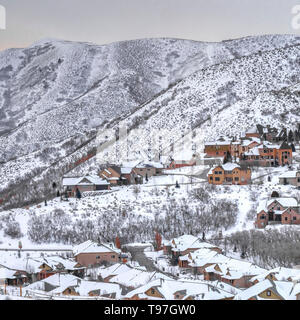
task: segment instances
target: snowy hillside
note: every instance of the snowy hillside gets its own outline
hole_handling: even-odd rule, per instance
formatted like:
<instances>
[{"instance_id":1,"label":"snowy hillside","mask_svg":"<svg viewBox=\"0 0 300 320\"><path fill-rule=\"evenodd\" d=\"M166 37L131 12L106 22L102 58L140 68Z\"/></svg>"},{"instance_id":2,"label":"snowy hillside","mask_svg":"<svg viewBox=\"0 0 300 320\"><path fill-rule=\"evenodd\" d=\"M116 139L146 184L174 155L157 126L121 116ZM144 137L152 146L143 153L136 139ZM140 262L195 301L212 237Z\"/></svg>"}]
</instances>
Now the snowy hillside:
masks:
<instances>
[{"instance_id":1,"label":"snowy hillside","mask_svg":"<svg viewBox=\"0 0 300 320\"><path fill-rule=\"evenodd\" d=\"M0 191L0 199L18 195L28 201L48 195L50 181L58 182L62 174L67 172L70 165L95 148L96 129L115 126L121 119L125 119L130 125L137 124L146 131L140 138L141 144L146 146L147 137L154 128L173 129L169 138L175 139L191 128L197 128L209 138L230 128L232 134L236 134L245 114L250 115L242 124L245 129L257 122L267 122L272 116L278 124L297 121L298 91L295 85L300 81L299 58L300 38L296 36L260 36L216 43L209 43L172 39L150 39L122 42L103 46L54 40L44 40L25 49L10 49L0 53L0 163L0 176L3 182ZM257 106L261 113L255 112ZM174 137L173 130L179 135ZM131 132L133 141L136 136Z\"/></svg>"}]
</instances>

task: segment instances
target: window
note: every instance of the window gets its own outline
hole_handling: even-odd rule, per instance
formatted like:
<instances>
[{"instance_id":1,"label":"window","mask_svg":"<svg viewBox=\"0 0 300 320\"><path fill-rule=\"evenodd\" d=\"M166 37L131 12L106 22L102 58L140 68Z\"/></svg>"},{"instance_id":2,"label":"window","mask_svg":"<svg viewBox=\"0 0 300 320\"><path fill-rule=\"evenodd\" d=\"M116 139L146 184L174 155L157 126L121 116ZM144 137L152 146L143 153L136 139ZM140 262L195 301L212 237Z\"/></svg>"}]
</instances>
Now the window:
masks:
<instances>
[{"instance_id":1,"label":"window","mask_svg":"<svg viewBox=\"0 0 300 320\"><path fill-rule=\"evenodd\" d=\"M288 221L288 217L285 217L284 220L287 221Z\"/></svg>"},{"instance_id":2,"label":"window","mask_svg":"<svg viewBox=\"0 0 300 320\"><path fill-rule=\"evenodd\" d=\"M96 256L96 259L100 259L100 256Z\"/></svg>"},{"instance_id":3,"label":"window","mask_svg":"<svg viewBox=\"0 0 300 320\"><path fill-rule=\"evenodd\" d=\"M267 296L271 296L271 291L269 290L267 290Z\"/></svg>"},{"instance_id":4,"label":"window","mask_svg":"<svg viewBox=\"0 0 300 320\"><path fill-rule=\"evenodd\" d=\"M210 177L211 182L213 179L213 177Z\"/></svg>"},{"instance_id":5,"label":"window","mask_svg":"<svg viewBox=\"0 0 300 320\"><path fill-rule=\"evenodd\" d=\"M151 294L155 294L155 290L153 289L151 289Z\"/></svg>"},{"instance_id":6,"label":"window","mask_svg":"<svg viewBox=\"0 0 300 320\"><path fill-rule=\"evenodd\" d=\"M112 255L111 258L114 259L115 257L115 255Z\"/></svg>"},{"instance_id":7,"label":"window","mask_svg":"<svg viewBox=\"0 0 300 320\"><path fill-rule=\"evenodd\" d=\"M215 181L220 181L220 178L219 177L215 177Z\"/></svg>"},{"instance_id":8,"label":"window","mask_svg":"<svg viewBox=\"0 0 300 320\"><path fill-rule=\"evenodd\" d=\"M262 220L266 219L265 218L265 215L261 215L260 218Z\"/></svg>"},{"instance_id":9,"label":"window","mask_svg":"<svg viewBox=\"0 0 300 320\"><path fill-rule=\"evenodd\" d=\"M239 178L237 177L236 176L234 180L236 181L239 181Z\"/></svg>"},{"instance_id":10,"label":"window","mask_svg":"<svg viewBox=\"0 0 300 320\"><path fill-rule=\"evenodd\" d=\"M298 219L297 218L296 216L293 216L293 219L294 221Z\"/></svg>"}]
</instances>

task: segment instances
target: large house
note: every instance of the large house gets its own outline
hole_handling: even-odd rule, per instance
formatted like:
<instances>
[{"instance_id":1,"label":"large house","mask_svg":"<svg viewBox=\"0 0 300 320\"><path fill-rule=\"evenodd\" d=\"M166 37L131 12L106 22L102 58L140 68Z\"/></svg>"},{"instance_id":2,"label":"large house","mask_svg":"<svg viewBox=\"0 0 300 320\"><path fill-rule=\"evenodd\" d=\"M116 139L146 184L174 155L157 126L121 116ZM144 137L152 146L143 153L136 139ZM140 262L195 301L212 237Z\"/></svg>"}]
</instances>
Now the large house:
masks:
<instances>
[{"instance_id":1,"label":"large house","mask_svg":"<svg viewBox=\"0 0 300 320\"><path fill-rule=\"evenodd\" d=\"M285 281L276 281L265 279L265 280L254 285L247 289L242 291L235 296L234 300L296 300L296 294L297 290L293 290L295 286L295 284L291 282Z\"/></svg>"},{"instance_id":2,"label":"large house","mask_svg":"<svg viewBox=\"0 0 300 320\"><path fill-rule=\"evenodd\" d=\"M116 166L114 165L102 170L99 174L100 177L107 180L110 184L115 185L120 185L137 184L142 183L142 176L135 173L132 167L126 167Z\"/></svg>"},{"instance_id":3,"label":"large house","mask_svg":"<svg viewBox=\"0 0 300 320\"><path fill-rule=\"evenodd\" d=\"M84 192L97 191L104 190L108 190L110 189L110 185L107 181L100 178L96 176L85 176L81 177L64 177L62 181L62 185L64 190L68 195L69 197L73 197L76 196L77 188L81 193Z\"/></svg>"},{"instance_id":4,"label":"large house","mask_svg":"<svg viewBox=\"0 0 300 320\"><path fill-rule=\"evenodd\" d=\"M255 228L264 228L268 225L273 224L300 224L300 210L298 202L295 198L273 198L263 201L259 206L257 212L257 217L255 223Z\"/></svg>"},{"instance_id":5,"label":"large house","mask_svg":"<svg viewBox=\"0 0 300 320\"><path fill-rule=\"evenodd\" d=\"M133 170L134 170L135 173L144 177L144 178L146 177L150 178L152 176L161 174L164 167L160 162L156 162L146 161L147 162L142 162L136 165Z\"/></svg>"},{"instance_id":6,"label":"large house","mask_svg":"<svg viewBox=\"0 0 300 320\"><path fill-rule=\"evenodd\" d=\"M290 185L294 186L298 188L300 188L300 170L296 171L290 171L286 172L279 176L279 183L283 185Z\"/></svg>"},{"instance_id":7,"label":"large house","mask_svg":"<svg viewBox=\"0 0 300 320\"><path fill-rule=\"evenodd\" d=\"M245 185L250 183L251 181L251 169L249 168L242 168L238 164L234 163L228 163L215 167L211 169L210 170L207 175L209 184L221 185L222 184L230 184Z\"/></svg>"},{"instance_id":8,"label":"large house","mask_svg":"<svg viewBox=\"0 0 300 320\"><path fill-rule=\"evenodd\" d=\"M86 267L106 263L115 263L119 262L120 258L121 250L116 248L113 243L96 243L89 240L74 247L73 250L73 254L77 262Z\"/></svg>"},{"instance_id":9,"label":"large house","mask_svg":"<svg viewBox=\"0 0 300 320\"><path fill-rule=\"evenodd\" d=\"M265 166L270 166L287 165L292 164L293 156L292 147L285 142L280 145L264 142L264 143L257 146L241 154L241 163L245 163L249 165Z\"/></svg>"}]
</instances>

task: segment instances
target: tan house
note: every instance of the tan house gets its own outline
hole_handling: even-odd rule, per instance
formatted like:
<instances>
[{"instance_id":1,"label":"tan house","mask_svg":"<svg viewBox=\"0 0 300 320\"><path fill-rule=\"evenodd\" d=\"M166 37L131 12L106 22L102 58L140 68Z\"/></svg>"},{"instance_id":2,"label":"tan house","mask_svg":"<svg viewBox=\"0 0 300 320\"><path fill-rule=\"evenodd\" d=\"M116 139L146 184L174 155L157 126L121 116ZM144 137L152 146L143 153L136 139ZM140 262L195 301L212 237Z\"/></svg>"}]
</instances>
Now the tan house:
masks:
<instances>
[{"instance_id":1,"label":"tan house","mask_svg":"<svg viewBox=\"0 0 300 320\"><path fill-rule=\"evenodd\" d=\"M105 263L111 263L111 264L119 262L120 258L121 250L117 249L113 243L105 243L107 244L102 243L98 244L89 240L73 248L73 254L77 262L84 266L89 267L87 266L97 265Z\"/></svg>"},{"instance_id":2,"label":"tan house","mask_svg":"<svg viewBox=\"0 0 300 320\"><path fill-rule=\"evenodd\" d=\"M157 162L145 161L147 162L142 162L136 165L133 169L136 174L140 175L145 178L146 176L149 178L152 176L158 175L162 174L162 169L163 171L164 167L161 163Z\"/></svg>"},{"instance_id":3,"label":"tan house","mask_svg":"<svg viewBox=\"0 0 300 320\"><path fill-rule=\"evenodd\" d=\"M294 186L298 188L300 188L300 170L296 171L290 171L286 172L279 176L279 183L283 185L290 185Z\"/></svg>"},{"instance_id":4,"label":"tan house","mask_svg":"<svg viewBox=\"0 0 300 320\"><path fill-rule=\"evenodd\" d=\"M295 297L291 295L294 285L292 282L284 281L274 281L267 279L254 285L235 296L234 300L295 300Z\"/></svg>"}]
</instances>

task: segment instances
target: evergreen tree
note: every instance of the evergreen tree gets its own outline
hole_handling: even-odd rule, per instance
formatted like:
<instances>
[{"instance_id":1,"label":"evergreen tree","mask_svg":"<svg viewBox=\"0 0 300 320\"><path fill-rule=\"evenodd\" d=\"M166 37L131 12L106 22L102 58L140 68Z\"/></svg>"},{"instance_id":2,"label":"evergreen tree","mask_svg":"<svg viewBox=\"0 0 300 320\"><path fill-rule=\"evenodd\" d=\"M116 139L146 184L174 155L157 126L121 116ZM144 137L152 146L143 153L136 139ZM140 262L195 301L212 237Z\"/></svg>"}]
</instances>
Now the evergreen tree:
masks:
<instances>
[{"instance_id":1,"label":"evergreen tree","mask_svg":"<svg viewBox=\"0 0 300 320\"><path fill-rule=\"evenodd\" d=\"M76 192L76 197L77 199L81 199L82 195L81 197L81 193L79 189L77 187Z\"/></svg>"},{"instance_id":2,"label":"evergreen tree","mask_svg":"<svg viewBox=\"0 0 300 320\"><path fill-rule=\"evenodd\" d=\"M292 142L291 145L292 152L296 152L295 146Z\"/></svg>"},{"instance_id":3,"label":"evergreen tree","mask_svg":"<svg viewBox=\"0 0 300 320\"><path fill-rule=\"evenodd\" d=\"M272 198L279 198L280 196L278 192L277 191L273 191L271 195Z\"/></svg>"}]
</instances>

